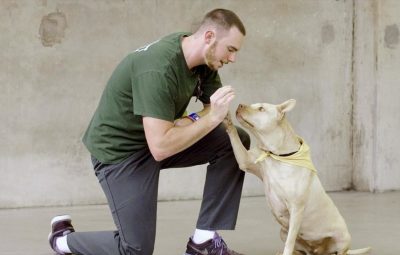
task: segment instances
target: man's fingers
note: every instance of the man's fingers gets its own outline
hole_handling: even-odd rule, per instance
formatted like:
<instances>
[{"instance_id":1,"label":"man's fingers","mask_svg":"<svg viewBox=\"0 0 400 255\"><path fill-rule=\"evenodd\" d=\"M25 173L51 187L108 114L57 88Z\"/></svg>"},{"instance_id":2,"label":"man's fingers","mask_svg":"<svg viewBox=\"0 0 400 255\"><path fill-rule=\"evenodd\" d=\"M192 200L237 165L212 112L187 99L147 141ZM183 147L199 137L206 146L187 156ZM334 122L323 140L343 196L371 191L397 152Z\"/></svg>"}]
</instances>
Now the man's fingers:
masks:
<instances>
[{"instance_id":1,"label":"man's fingers","mask_svg":"<svg viewBox=\"0 0 400 255\"><path fill-rule=\"evenodd\" d=\"M220 88L211 96L217 99L223 97L228 93L234 92L233 88L230 86L224 86Z\"/></svg>"},{"instance_id":2,"label":"man's fingers","mask_svg":"<svg viewBox=\"0 0 400 255\"><path fill-rule=\"evenodd\" d=\"M226 88L224 87L220 89L215 92L212 96L212 98L214 98L216 100L226 97L228 95L233 94L235 93L233 89L234 88Z\"/></svg>"},{"instance_id":3,"label":"man's fingers","mask_svg":"<svg viewBox=\"0 0 400 255\"><path fill-rule=\"evenodd\" d=\"M235 96L234 92L233 94L227 95L228 96L224 98L226 98L226 103L228 103L232 102L235 97Z\"/></svg>"},{"instance_id":4,"label":"man's fingers","mask_svg":"<svg viewBox=\"0 0 400 255\"><path fill-rule=\"evenodd\" d=\"M231 101L235 98L235 93L232 87L230 86L224 86L216 91L211 97L211 109L212 113L216 115L222 122L226 116L226 115L229 110L229 105Z\"/></svg>"},{"instance_id":5,"label":"man's fingers","mask_svg":"<svg viewBox=\"0 0 400 255\"><path fill-rule=\"evenodd\" d=\"M226 104L231 102L235 97L235 93L232 91L230 92L229 92L225 94L216 100L215 103L220 104Z\"/></svg>"}]
</instances>

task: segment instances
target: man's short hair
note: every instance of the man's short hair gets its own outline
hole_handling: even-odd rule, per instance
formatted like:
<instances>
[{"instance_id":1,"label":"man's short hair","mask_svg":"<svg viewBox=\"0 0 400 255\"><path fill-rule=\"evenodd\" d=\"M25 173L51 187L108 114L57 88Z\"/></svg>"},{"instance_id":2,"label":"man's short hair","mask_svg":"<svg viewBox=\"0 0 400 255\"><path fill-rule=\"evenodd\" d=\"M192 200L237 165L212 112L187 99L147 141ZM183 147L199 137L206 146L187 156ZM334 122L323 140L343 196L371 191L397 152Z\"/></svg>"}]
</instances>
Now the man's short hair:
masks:
<instances>
[{"instance_id":1,"label":"man's short hair","mask_svg":"<svg viewBox=\"0 0 400 255\"><path fill-rule=\"evenodd\" d=\"M246 31L244 26L242 22L238 16L233 12L229 10L218 8L220 9L215 9L207 13L204 17L200 27L210 24L215 24L220 27L227 31L228 30L233 26L237 27L240 32L245 36L246 35Z\"/></svg>"}]
</instances>

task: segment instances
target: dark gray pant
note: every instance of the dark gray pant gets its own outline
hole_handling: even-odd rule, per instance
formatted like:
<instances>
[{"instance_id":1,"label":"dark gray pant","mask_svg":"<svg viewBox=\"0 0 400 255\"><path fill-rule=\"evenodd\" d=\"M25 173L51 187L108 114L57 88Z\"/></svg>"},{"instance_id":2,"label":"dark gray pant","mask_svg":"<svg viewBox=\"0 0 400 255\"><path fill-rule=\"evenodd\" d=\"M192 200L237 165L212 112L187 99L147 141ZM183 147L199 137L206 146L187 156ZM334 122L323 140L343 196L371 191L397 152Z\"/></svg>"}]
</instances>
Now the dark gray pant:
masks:
<instances>
[{"instance_id":1,"label":"dark gray pant","mask_svg":"<svg viewBox=\"0 0 400 255\"><path fill-rule=\"evenodd\" d=\"M233 153L231 145L225 129L220 125L197 143L185 150L160 162L155 161L148 149L137 152L119 164L104 164L92 157L95 173L107 198L117 230L118 231L90 232L77 232L69 234L67 238L68 244L73 254L96 255L116 255L120 254L127 255L152 255L154 248L156 229L157 199L160 169L186 167L208 163L206 179L201 207L196 227L200 229L213 230L227 230L234 229L236 223L244 178L244 172L239 169ZM250 143L250 137L242 129L238 129L243 144L249 149Z\"/></svg>"}]
</instances>

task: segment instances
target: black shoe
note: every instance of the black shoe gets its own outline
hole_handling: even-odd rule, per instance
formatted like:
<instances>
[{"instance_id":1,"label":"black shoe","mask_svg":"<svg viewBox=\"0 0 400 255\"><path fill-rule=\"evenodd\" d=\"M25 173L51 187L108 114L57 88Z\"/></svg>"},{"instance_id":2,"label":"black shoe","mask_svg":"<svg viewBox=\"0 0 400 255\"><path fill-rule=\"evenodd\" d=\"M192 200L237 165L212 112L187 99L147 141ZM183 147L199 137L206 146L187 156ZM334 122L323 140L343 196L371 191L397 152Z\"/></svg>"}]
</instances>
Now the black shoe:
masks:
<instances>
[{"instance_id":1,"label":"black shoe","mask_svg":"<svg viewBox=\"0 0 400 255\"><path fill-rule=\"evenodd\" d=\"M214 236L212 239L211 239L203 243L199 244L194 243L192 239L193 238L189 238L189 242L187 243L187 247L186 251L184 255L243 255L232 250L228 249L226 244L221 237L216 232Z\"/></svg>"}]
</instances>

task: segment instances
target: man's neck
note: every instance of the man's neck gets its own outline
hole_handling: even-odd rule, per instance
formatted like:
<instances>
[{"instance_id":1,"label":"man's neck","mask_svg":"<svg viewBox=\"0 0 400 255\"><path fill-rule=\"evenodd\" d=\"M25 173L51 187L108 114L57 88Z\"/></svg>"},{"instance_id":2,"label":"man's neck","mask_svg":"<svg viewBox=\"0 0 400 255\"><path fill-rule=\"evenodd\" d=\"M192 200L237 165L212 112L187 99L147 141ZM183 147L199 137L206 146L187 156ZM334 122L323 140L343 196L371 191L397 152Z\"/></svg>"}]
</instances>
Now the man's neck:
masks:
<instances>
[{"instance_id":1,"label":"man's neck","mask_svg":"<svg viewBox=\"0 0 400 255\"><path fill-rule=\"evenodd\" d=\"M194 67L204 64L204 61L201 54L201 47L200 43L202 43L198 40L195 40L194 35L190 35L192 36L183 37L182 40L182 47L183 53L188 67L191 71Z\"/></svg>"}]
</instances>

